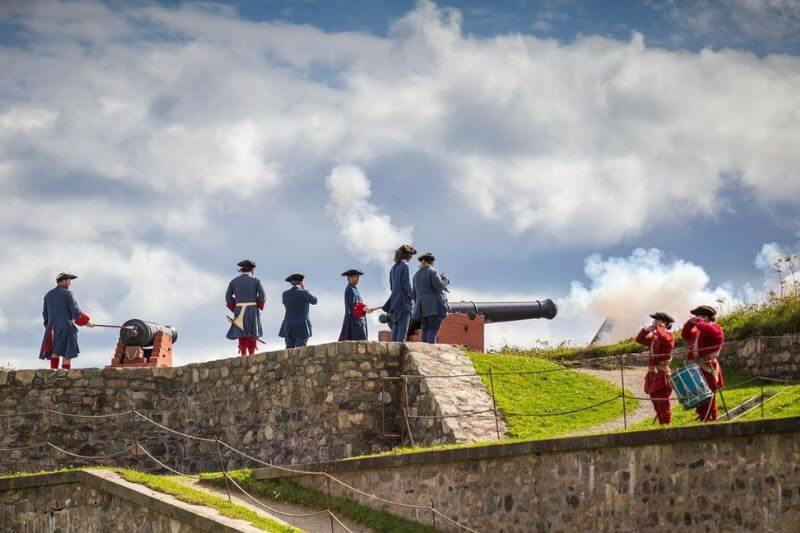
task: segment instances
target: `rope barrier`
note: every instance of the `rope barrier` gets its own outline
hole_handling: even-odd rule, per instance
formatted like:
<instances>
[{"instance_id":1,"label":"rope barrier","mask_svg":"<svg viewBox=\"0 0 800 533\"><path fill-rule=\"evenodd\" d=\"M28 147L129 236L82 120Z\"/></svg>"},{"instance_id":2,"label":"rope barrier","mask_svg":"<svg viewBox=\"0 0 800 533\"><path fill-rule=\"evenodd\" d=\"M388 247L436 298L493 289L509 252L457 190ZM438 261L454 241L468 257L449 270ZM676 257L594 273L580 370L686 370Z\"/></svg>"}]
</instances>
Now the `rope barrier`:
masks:
<instances>
[{"instance_id":1,"label":"rope barrier","mask_svg":"<svg viewBox=\"0 0 800 533\"><path fill-rule=\"evenodd\" d=\"M167 465L156 458L143 447L139 444L137 444L138 448L153 461L162 467L175 474L184 477L192 479L200 479L199 476L187 474L181 472Z\"/></svg>"},{"instance_id":2,"label":"rope barrier","mask_svg":"<svg viewBox=\"0 0 800 533\"><path fill-rule=\"evenodd\" d=\"M208 438L195 436L178 431L168 427L155 421L136 410L133 410L133 413L151 423L165 430L178 435L191 439L206 442L216 442L215 439L210 439Z\"/></svg>"},{"instance_id":3,"label":"rope barrier","mask_svg":"<svg viewBox=\"0 0 800 533\"><path fill-rule=\"evenodd\" d=\"M43 446L50 444L47 441L42 443L34 443L34 444L17 447L4 448L0 448L0 452L4 452L9 451L9 452L30 449Z\"/></svg>"},{"instance_id":4,"label":"rope barrier","mask_svg":"<svg viewBox=\"0 0 800 533\"><path fill-rule=\"evenodd\" d=\"M54 410L48 408L43 411L45 412L65 417L93 419L98 418L109 418L122 416L130 414L134 411L130 410L122 412L96 415L89 415L68 413Z\"/></svg>"},{"instance_id":5,"label":"rope barrier","mask_svg":"<svg viewBox=\"0 0 800 533\"><path fill-rule=\"evenodd\" d=\"M269 512L286 516L299 518L306 517L315 516L328 513L328 509L307 513L290 513L271 508L249 493L238 483L226 473L224 475L245 495L256 504Z\"/></svg>"},{"instance_id":6,"label":"rope barrier","mask_svg":"<svg viewBox=\"0 0 800 533\"><path fill-rule=\"evenodd\" d=\"M218 441L221 445L238 454L262 465L280 470L294 473L302 475L326 475L325 473L321 472L299 470L269 463L254 457L242 451L237 449L223 441Z\"/></svg>"},{"instance_id":7,"label":"rope barrier","mask_svg":"<svg viewBox=\"0 0 800 533\"><path fill-rule=\"evenodd\" d=\"M526 417L543 417L560 416L577 413L595 408L612 402L621 399L623 395L617 395L617 396L601 402L588 406L566 411L550 413L532 413L510 412L503 411L503 415Z\"/></svg>"},{"instance_id":8,"label":"rope barrier","mask_svg":"<svg viewBox=\"0 0 800 533\"><path fill-rule=\"evenodd\" d=\"M462 528L471 533L478 533L478 531L470 528L454 520L431 506L429 508L432 512L450 522Z\"/></svg>"},{"instance_id":9,"label":"rope barrier","mask_svg":"<svg viewBox=\"0 0 800 533\"><path fill-rule=\"evenodd\" d=\"M135 446L130 446L127 448L118 452L110 453L112 454L103 455L89 456L77 454L66 450L55 445L48 441L46 444L52 448L60 452L70 456L82 459L93 460L99 460L106 459L119 456L127 453L131 451Z\"/></svg>"},{"instance_id":10,"label":"rope barrier","mask_svg":"<svg viewBox=\"0 0 800 533\"><path fill-rule=\"evenodd\" d=\"M332 511L328 510L327 512L328 512L332 519L336 521L339 525L349 533L353 533L353 531L346 526Z\"/></svg>"}]
</instances>

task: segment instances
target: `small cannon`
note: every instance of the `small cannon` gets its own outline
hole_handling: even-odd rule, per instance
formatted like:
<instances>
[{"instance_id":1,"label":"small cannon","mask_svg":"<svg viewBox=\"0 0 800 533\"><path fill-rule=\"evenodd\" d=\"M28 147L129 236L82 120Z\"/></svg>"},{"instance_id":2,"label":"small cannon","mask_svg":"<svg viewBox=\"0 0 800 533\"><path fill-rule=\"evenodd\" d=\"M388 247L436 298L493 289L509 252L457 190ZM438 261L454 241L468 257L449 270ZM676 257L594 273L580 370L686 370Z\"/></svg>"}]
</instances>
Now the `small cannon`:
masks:
<instances>
[{"instance_id":1,"label":"small cannon","mask_svg":"<svg viewBox=\"0 0 800 533\"><path fill-rule=\"evenodd\" d=\"M111 366L116 367L138 367L145 366L172 367L172 345L178 340L178 333L176 328L166 325L162 326L156 323L139 319L132 319L125 322L120 328L119 338Z\"/></svg>"},{"instance_id":2,"label":"small cannon","mask_svg":"<svg viewBox=\"0 0 800 533\"><path fill-rule=\"evenodd\" d=\"M484 324L508 322L531 319L552 319L556 317L558 312L556 304L550 298L541 301L513 302L485 302L463 301L449 303L450 313L443 323L440 331L439 342L447 344L460 344L477 351L484 351ZM408 341L418 341L419 320L412 320L409 329ZM389 331L381 331L378 339L384 341L392 339ZM391 322L387 314L382 314L379 318L380 322L386 324L391 328Z\"/></svg>"}]
</instances>

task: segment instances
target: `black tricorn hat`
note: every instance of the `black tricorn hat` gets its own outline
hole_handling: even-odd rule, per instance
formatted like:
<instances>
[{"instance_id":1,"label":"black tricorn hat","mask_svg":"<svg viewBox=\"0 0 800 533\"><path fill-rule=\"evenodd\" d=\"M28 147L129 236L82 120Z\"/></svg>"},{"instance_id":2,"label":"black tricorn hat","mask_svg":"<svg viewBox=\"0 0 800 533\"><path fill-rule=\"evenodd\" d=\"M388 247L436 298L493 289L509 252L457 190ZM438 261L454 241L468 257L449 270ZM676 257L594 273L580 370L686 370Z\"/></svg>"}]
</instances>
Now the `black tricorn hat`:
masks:
<instances>
[{"instance_id":1,"label":"black tricorn hat","mask_svg":"<svg viewBox=\"0 0 800 533\"><path fill-rule=\"evenodd\" d=\"M657 312L650 315L649 316L654 319L657 320L662 321L668 324L671 324L675 322L675 321L671 316L664 312Z\"/></svg>"},{"instance_id":2,"label":"black tricorn hat","mask_svg":"<svg viewBox=\"0 0 800 533\"><path fill-rule=\"evenodd\" d=\"M237 265L241 270L254 269L256 266L255 262L251 260L247 259L239 262Z\"/></svg>"},{"instance_id":3,"label":"black tricorn hat","mask_svg":"<svg viewBox=\"0 0 800 533\"><path fill-rule=\"evenodd\" d=\"M356 269L351 269L347 270L340 275L344 276L363 275L364 275L364 272L360 270Z\"/></svg>"},{"instance_id":4,"label":"black tricorn hat","mask_svg":"<svg viewBox=\"0 0 800 533\"><path fill-rule=\"evenodd\" d=\"M697 316L705 316L711 319L715 318L717 312L712 306L702 305L695 308L690 311L691 314Z\"/></svg>"},{"instance_id":5,"label":"black tricorn hat","mask_svg":"<svg viewBox=\"0 0 800 533\"><path fill-rule=\"evenodd\" d=\"M432 253L428 252L419 256L418 259L420 261L425 261L430 262L435 261L435 257Z\"/></svg>"},{"instance_id":6,"label":"black tricorn hat","mask_svg":"<svg viewBox=\"0 0 800 533\"><path fill-rule=\"evenodd\" d=\"M79 276L69 273L65 272L62 272L58 274L56 278L56 282L60 282L67 279L75 279Z\"/></svg>"},{"instance_id":7,"label":"black tricorn hat","mask_svg":"<svg viewBox=\"0 0 800 533\"><path fill-rule=\"evenodd\" d=\"M294 273L285 278L285 281L291 283L299 283L303 281L305 277L303 274L299 273Z\"/></svg>"},{"instance_id":8,"label":"black tricorn hat","mask_svg":"<svg viewBox=\"0 0 800 533\"><path fill-rule=\"evenodd\" d=\"M417 254L417 250L412 246L408 244L404 244L399 247L399 251L413 255Z\"/></svg>"}]
</instances>

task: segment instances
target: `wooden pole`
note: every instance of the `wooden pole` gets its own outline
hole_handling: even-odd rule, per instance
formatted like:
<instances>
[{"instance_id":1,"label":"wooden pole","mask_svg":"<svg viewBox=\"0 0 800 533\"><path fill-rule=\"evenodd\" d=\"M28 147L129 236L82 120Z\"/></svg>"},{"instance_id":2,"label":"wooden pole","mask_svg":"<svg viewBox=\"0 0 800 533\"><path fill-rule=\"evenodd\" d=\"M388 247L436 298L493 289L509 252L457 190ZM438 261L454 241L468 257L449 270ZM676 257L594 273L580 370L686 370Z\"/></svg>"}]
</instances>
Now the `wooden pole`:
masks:
<instances>
[{"instance_id":1,"label":"wooden pole","mask_svg":"<svg viewBox=\"0 0 800 533\"><path fill-rule=\"evenodd\" d=\"M624 370L623 357L621 356L619 357L620 371L621 377L622 397L623 415L624 429L627 430L627 413L625 393L625 387Z\"/></svg>"},{"instance_id":2,"label":"wooden pole","mask_svg":"<svg viewBox=\"0 0 800 533\"><path fill-rule=\"evenodd\" d=\"M764 417L764 405L765 401L764 392L764 357L763 342L761 338L757 340L759 349L760 357L760 374L761 378L759 379L760 383L760 401L761 399L760 407L761 419L765 418Z\"/></svg>"},{"instance_id":3,"label":"wooden pole","mask_svg":"<svg viewBox=\"0 0 800 533\"><path fill-rule=\"evenodd\" d=\"M230 503L232 501L230 491L229 485L228 476L223 460L219 443L219 439L215 439L215 442L218 456L221 469L224 477L227 496Z\"/></svg>"},{"instance_id":4,"label":"wooden pole","mask_svg":"<svg viewBox=\"0 0 800 533\"><path fill-rule=\"evenodd\" d=\"M408 436L411 443L412 448L415 448L415 444L412 431L410 425L408 417L408 413L410 409L409 405L408 392L407 381L404 377L402 382L403 390L402 407L403 413L403 417L405 421L405 425L408 432Z\"/></svg>"},{"instance_id":5,"label":"wooden pole","mask_svg":"<svg viewBox=\"0 0 800 533\"><path fill-rule=\"evenodd\" d=\"M491 393L493 408L493 412L496 429L497 440L501 439L499 428L498 414L497 411L495 395L495 390L493 380L492 368L489 366L489 372Z\"/></svg>"},{"instance_id":6,"label":"wooden pole","mask_svg":"<svg viewBox=\"0 0 800 533\"><path fill-rule=\"evenodd\" d=\"M334 521L331 502L330 476L326 472L326 480L327 502L327 506L330 520L331 532L334 533Z\"/></svg>"}]
</instances>

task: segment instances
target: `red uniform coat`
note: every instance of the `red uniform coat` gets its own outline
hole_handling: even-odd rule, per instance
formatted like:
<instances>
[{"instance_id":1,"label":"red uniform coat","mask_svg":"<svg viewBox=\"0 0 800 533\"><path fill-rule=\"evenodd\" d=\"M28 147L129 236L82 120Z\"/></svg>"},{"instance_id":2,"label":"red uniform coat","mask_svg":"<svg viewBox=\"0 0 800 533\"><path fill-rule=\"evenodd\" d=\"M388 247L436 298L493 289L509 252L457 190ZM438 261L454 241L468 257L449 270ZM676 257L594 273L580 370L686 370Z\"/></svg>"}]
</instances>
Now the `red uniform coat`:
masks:
<instances>
[{"instance_id":1,"label":"red uniform coat","mask_svg":"<svg viewBox=\"0 0 800 533\"><path fill-rule=\"evenodd\" d=\"M636 338L636 342L650 348L650 352L651 356L648 360L649 370L645 379L645 393L649 395L657 391L671 388L669 380L669 364L672 358L672 351L674 347L674 334L661 325L656 330L651 332L644 328L640 331Z\"/></svg>"},{"instance_id":2,"label":"red uniform coat","mask_svg":"<svg viewBox=\"0 0 800 533\"><path fill-rule=\"evenodd\" d=\"M714 322L705 322L699 321L695 322L690 320L685 323L682 330L682 338L686 341L688 350L688 359L697 361L705 375L707 383L712 391L718 390L724 386L722 371L717 359L724 340L724 334L722 328Z\"/></svg>"}]
</instances>

